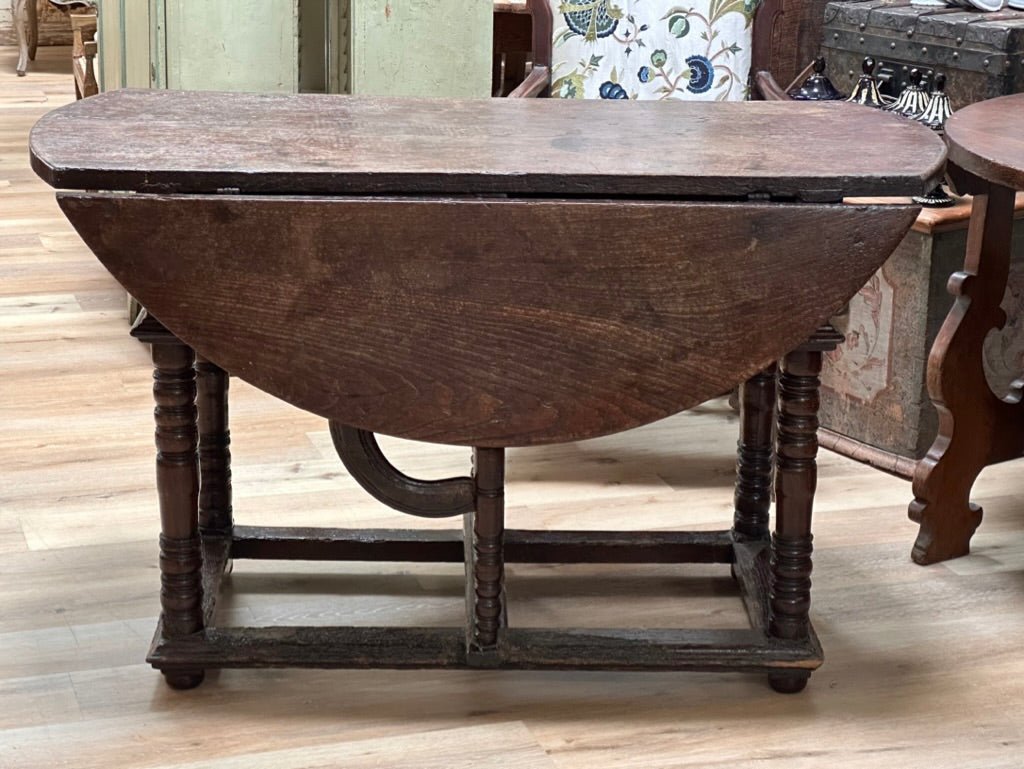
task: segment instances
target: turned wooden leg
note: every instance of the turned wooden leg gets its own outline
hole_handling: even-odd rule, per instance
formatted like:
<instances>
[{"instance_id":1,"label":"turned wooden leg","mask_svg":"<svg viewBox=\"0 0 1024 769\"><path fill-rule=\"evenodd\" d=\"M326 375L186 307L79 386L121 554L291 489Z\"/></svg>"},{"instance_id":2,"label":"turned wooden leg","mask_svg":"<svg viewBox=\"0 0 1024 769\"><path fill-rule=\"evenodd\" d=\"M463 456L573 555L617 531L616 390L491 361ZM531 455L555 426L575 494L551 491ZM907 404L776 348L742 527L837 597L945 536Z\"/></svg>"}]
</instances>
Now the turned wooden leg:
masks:
<instances>
[{"instance_id":1,"label":"turned wooden leg","mask_svg":"<svg viewBox=\"0 0 1024 769\"><path fill-rule=\"evenodd\" d=\"M34 4L35 0L14 0L12 7L13 24L19 51L19 55L16 66L16 74L20 77L26 75L29 57L29 21L30 5Z\"/></svg>"},{"instance_id":2,"label":"turned wooden leg","mask_svg":"<svg viewBox=\"0 0 1024 769\"><path fill-rule=\"evenodd\" d=\"M478 664L485 663L488 658L496 659L498 632L504 621L504 561L503 556L505 451L499 448L475 448L474 453L474 478L476 489L475 511L467 515L466 537L467 559L467 589L468 645Z\"/></svg>"},{"instance_id":3,"label":"turned wooden leg","mask_svg":"<svg viewBox=\"0 0 1024 769\"><path fill-rule=\"evenodd\" d=\"M1022 408L993 394L986 380L983 365L983 344L988 333L1005 325L1005 314L1001 307L1009 272L1014 200L1014 191L959 172L958 191L975 193L964 270L951 276L949 289L956 299L938 334L929 355L927 381L929 395L939 414L939 433L925 457L917 465L913 481L914 500L909 507L909 517L921 525L911 556L918 564L929 564L968 554L971 537L982 520L982 510L969 501L970 490L980 471L988 464L1019 456L1024 445Z\"/></svg>"},{"instance_id":4,"label":"turned wooden leg","mask_svg":"<svg viewBox=\"0 0 1024 769\"><path fill-rule=\"evenodd\" d=\"M30 61L35 61L38 47L38 8L34 0L28 0L27 4L28 14L27 18L28 24L27 30L28 46L28 50L27 54Z\"/></svg>"},{"instance_id":5,"label":"turned wooden leg","mask_svg":"<svg viewBox=\"0 0 1024 769\"><path fill-rule=\"evenodd\" d=\"M773 445L772 436L774 416L776 365L772 366L743 383L739 389L740 435L737 452L737 469L734 502L735 506L733 533L737 540L760 540L769 538L769 519L773 462Z\"/></svg>"},{"instance_id":6,"label":"turned wooden leg","mask_svg":"<svg viewBox=\"0 0 1024 769\"><path fill-rule=\"evenodd\" d=\"M197 452L198 436L196 420L196 381L193 350L174 339L173 343L153 344L156 439L156 472L161 522L160 551L162 623L163 635L168 638L181 638L203 630L201 573L202 565L198 523L199 470ZM163 669L167 683L174 688L185 689L198 685L203 680L203 669Z\"/></svg>"},{"instance_id":7,"label":"turned wooden leg","mask_svg":"<svg viewBox=\"0 0 1024 769\"><path fill-rule=\"evenodd\" d=\"M812 560L811 518L816 481L816 464L820 374L822 362L821 352L816 350L799 350L788 355L782 362L778 386L777 445L775 491L777 511L772 546L770 605L771 609L770 634L789 641L808 638ZM803 690L809 676L809 671L797 670L770 675L769 682L776 691L791 693Z\"/></svg>"},{"instance_id":8,"label":"turned wooden leg","mask_svg":"<svg viewBox=\"0 0 1024 769\"><path fill-rule=\"evenodd\" d=\"M229 378L227 373L214 364L196 357L200 476L199 509L199 524L201 531L225 533L230 531L233 524L230 459L230 434L228 426L228 398Z\"/></svg>"}]
</instances>

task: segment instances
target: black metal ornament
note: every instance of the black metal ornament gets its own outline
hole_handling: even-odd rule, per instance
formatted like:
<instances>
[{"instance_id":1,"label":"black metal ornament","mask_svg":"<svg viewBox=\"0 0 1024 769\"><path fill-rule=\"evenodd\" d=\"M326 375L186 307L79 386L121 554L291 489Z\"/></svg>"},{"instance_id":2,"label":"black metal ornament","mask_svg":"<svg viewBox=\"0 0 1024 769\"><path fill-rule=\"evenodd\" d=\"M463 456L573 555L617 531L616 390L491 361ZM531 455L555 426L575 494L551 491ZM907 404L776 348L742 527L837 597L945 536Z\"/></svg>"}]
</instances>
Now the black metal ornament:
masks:
<instances>
[{"instance_id":1,"label":"black metal ornament","mask_svg":"<svg viewBox=\"0 0 1024 769\"><path fill-rule=\"evenodd\" d=\"M952 114L952 110L949 97L945 92L946 76L940 73L936 76L934 89L925 108L917 114L912 117L938 133L944 133L945 123Z\"/></svg>"},{"instance_id":2,"label":"black metal ornament","mask_svg":"<svg viewBox=\"0 0 1024 769\"><path fill-rule=\"evenodd\" d=\"M915 67L909 74L909 84L901 93L896 101L884 109L908 117L913 117L924 112L929 102L929 96L926 90L922 87L923 73Z\"/></svg>"},{"instance_id":3,"label":"black metal ornament","mask_svg":"<svg viewBox=\"0 0 1024 769\"><path fill-rule=\"evenodd\" d=\"M870 57L863 59L862 73L854 90L847 101L871 107L879 108L886 106L879 91L877 80L874 76L875 60Z\"/></svg>"},{"instance_id":4,"label":"black metal ornament","mask_svg":"<svg viewBox=\"0 0 1024 769\"><path fill-rule=\"evenodd\" d=\"M952 114L950 99L945 92L946 76L940 73L935 78L934 87L927 104L921 112L911 117L940 134L944 134L945 123ZM941 182L925 196L913 196L914 202L926 207L947 207L954 204L955 200L944 188Z\"/></svg>"},{"instance_id":5,"label":"black metal ornament","mask_svg":"<svg viewBox=\"0 0 1024 769\"><path fill-rule=\"evenodd\" d=\"M789 95L795 100L805 100L824 101L845 99L846 95L838 91L825 73L826 61L824 57L816 57L813 63L813 71L799 88L791 91Z\"/></svg>"}]
</instances>

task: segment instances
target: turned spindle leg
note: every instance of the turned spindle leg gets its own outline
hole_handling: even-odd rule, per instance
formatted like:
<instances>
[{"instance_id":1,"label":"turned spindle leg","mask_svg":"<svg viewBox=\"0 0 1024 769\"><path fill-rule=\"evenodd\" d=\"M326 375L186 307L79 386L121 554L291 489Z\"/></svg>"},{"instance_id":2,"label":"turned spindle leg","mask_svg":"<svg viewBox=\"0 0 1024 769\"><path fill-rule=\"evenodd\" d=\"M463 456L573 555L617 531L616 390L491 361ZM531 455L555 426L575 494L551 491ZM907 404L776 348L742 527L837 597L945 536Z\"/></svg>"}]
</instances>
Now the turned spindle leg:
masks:
<instances>
[{"instance_id":1,"label":"turned spindle leg","mask_svg":"<svg viewBox=\"0 0 1024 769\"><path fill-rule=\"evenodd\" d=\"M199 528L204 532L228 533L233 525L232 515L230 455L230 434L228 426L228 396L229 378L226 372L214 364L198 357L196 362L200 476L199 513Z\"/></svg>"},{"instance_id":2,"label":"turned spindle leg","mask_svg":"<svg viewBox=\"0 0 1024 769\"><path fill-rule=\"evenodd\" d=\"M499 629L504 621L504 565L503 556L505 451L499 448L475 448L474 453L474 478L476 489L475 511L467 515L466 537L467 557L467 608L469 632L469 649L480 665L491 659L495 660Z\"/></svg>"},{"instance_id":3,"label":"turned spindle leg","mask_svg":"<svg viewBox=\"0 0 1024 769\"><path fill-rule=\"evenodd\" d=\"M161 523L160 550L162 624L164 636L171 639L188 636L203 630L201 573L202 563L198 524L199 467L197 454L198 434L196 420L196 381L193 350L176 341L153 345L155 414L157 459L156 471ZM185 689L199 685L204 675L203 669L175 668L163 669L167 683L174 688Z\"/></svg>"},{"instance_id":4,"label":"turned spindle leg","mask_svg":"<svg viewBox=\"0 0 1024 769\"><path fill-rule=\"evenodd\" d=\"M811 516L817 475L816 466L820 373L822 362L821 351L800 350L787 355L782 364L778 385L777 446L775 487L777 511L772 547L772 583L770 595L771 618L770 634L781 639L796 640L808 638L812 560ZM802 691L810 674L806 671L796 670L770 675L770 684L778 691L788 693Z\"/></svg>"},{"instance_id":5,"label":"turned spindle leg","mask_svg":"<svg viewBox=\"0 0 1024 769\"><path fill-rule=\"evenodd\" d=\"M769 536L769 518L773 462L773 433L776 367L773 365L744 382L739 389L740 431L737 453L737 470L734 503L735 507L733 532L736 540L766 540Z\"/></svg>"},{"instance_id":6,"label":"turned spindle leg","mask_svg":"<svg viewBox=\"0 0 1024 769\"><path fill-rule=\"evenodd\" d=\"M34 0L14 0L12 7L12 21L19 51L19 55L16 65L16 74L20 77L25 76L30 55L30 14L35 13Z\"/></svg>"}]
</instances>

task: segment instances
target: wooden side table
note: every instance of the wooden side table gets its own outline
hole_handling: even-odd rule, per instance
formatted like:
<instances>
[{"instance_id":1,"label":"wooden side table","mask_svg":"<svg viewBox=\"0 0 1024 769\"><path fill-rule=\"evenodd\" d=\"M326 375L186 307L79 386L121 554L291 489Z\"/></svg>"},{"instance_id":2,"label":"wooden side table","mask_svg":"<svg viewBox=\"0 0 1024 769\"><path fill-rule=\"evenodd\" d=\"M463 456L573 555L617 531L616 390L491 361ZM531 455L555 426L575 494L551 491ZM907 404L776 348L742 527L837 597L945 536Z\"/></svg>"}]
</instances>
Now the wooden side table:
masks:
<instances>
[{"instance_id":1,"label":"wooden side table","mask_svg":"<svg viewBox=\"0 0 1024 769\"><path fill-rule=\"evenodd\" d=\"M945 128L949 152L949 174L958 193L974 195L964 269L950 277L949 289L956 299L929 354L927 390L939 413L939 435L914 472L913 489L915 497L908 514L921 526L912 554L915 561L924 565L968 554L970 539L982 519L982 510L968 499L974 481L985 466L1021 456L1024 451L1024 409L1020 405L1020 388L1005 398L996 397L986 382L981 351L988 332L1003 327L1006 317L1001 307L1009 272L1015 191L1024 189L1024 95L1013 95L973 104L954 114Z\"/></svg>"},{"instance_id":2,"label":"wooden side table","mask_svg":"<svg viewBox=\"0 0 1024 769\"><path fill-rule=\"evenodd\" d=\"M60 207L104 265L153 314L135 333L153 344L157 469L161 522L162 619L148 659L177 688L196 686L207 668L276 666L672 669L760 671L779 692L799 692L823 657L809 620L818 391L821 354L841 339L826 322L863 284L911 227L917 206L844 206L843 195L899 195L925 191L941 177L943 143L921 126L851 105L523 100L412 100L287 95L118 91L81 101L45 116L31 133L32 167L59 192ZM634 427L679 412L743 382L734 519L720 532L599 532L518 530L504 525L505 448L574 441ZM429 517L464 516L461 532L246 527L234 522L230 496L226 372L328 419L339 455L353 477L378 498L402 512ZM228 558L465 562L466 621L463 627L220 627L213 624L218 588ZM504 563L716 563L732 569L751 627L725 630L521 628L505 607ZM464 477L428 482L402 475L380 452L373 433L472 447L473 470ZM774 483L774 532L768 517Z\"/></svg>"}]
</instances>

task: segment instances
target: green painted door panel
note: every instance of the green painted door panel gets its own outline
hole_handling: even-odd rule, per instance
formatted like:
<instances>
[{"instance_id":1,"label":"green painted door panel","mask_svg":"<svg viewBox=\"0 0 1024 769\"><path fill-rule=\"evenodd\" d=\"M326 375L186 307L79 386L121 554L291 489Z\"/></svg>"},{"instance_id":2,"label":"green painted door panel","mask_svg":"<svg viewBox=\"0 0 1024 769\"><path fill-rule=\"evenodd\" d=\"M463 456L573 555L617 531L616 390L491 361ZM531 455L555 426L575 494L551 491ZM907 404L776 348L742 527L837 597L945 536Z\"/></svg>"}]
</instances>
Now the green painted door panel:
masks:
<instances>
[{"instance_id":1,"label":"green painted door panel","mask_svg":"<svg viewBox=\"0 0 1024 769\"><path fill-rule=\"evenodd\" d=\"M359 94L413 96L490 97L493 11L491 0L350 0L350 91Z\"/></svg>"},{"instance_id":2,"label":"green painted door panel","mask_svg":"<svg viewBox=\"0 0 1024 769\"><path fill-rule=\"evenodd\" d=\"M298 8L295 0L248 0L244 2L225 2L221 0L155 0L156 7L163 6L164 48L163 54L166 58L166 87L174 89L295 92L298 88L299 44L298 33Z\"/></svg>"},{"instance_id":3,"label":"green painted door panel","mask_svg":"<svg viewBox=\"0 0 1024 769\"><path fill-rule=\"evenodd\" d=\"M97 38L99 55L98 56L97 75L101 90L113 90L124 87L141 88L151 87L151 69L150 2L134 0L97 0L99 8Z\"/></svg>"}]
</instances>

